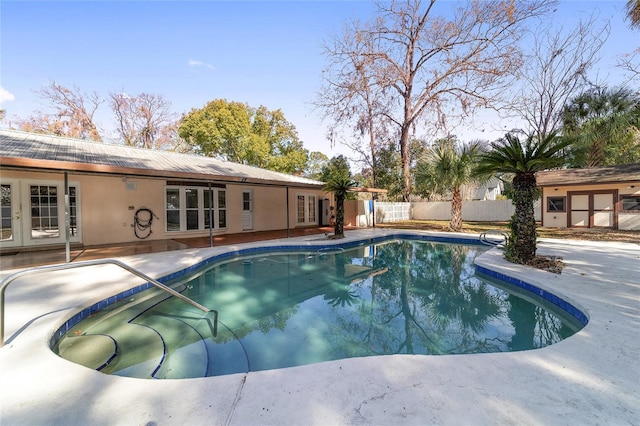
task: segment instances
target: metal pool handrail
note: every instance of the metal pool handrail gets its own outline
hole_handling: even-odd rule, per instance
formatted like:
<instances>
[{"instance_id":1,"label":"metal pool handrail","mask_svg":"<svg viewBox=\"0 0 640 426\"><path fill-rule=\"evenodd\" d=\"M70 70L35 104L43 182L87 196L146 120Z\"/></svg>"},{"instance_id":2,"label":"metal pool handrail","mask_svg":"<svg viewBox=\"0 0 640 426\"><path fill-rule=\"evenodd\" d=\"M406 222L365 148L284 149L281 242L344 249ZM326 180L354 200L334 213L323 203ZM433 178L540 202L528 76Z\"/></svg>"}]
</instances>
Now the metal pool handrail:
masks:
<instances>
[{"instance_id":1,"label":"metal pool handrail","mask_svg":"<svg viewBox=\"0 0 640 426\"><path fill-rule=\"evenodd\" d=\"M509 236L504 232L497 230L487 230L482 233L479 237L480 242L483 244L491 246L497 246L501 244L505 244L508 240ZM505 239L503 241L499 241L491 240L487 239L487 234L491 234L499 236L501 236Z\"/></svg>"},{"instance_id":2,"label":"metal pool handrail","mask_svg":"<svg viewBox=\"0 0 640 426\"><path fill-rule=\"evenodd\" d=\"M9 284L21 276L42 272L66 270L89 266L108 264L116 265L129 272L147 281L151 284L172 295L207 313L213 312L214 316L214 335L217 334L218 311L210 309L200 304L167 286L126 264L120 261L113 259L100 259L80 262L45 266L22 270L5 277L0 283L0 347L4 346L4 317L5 291Z\"/></svg>"}]
</instances>

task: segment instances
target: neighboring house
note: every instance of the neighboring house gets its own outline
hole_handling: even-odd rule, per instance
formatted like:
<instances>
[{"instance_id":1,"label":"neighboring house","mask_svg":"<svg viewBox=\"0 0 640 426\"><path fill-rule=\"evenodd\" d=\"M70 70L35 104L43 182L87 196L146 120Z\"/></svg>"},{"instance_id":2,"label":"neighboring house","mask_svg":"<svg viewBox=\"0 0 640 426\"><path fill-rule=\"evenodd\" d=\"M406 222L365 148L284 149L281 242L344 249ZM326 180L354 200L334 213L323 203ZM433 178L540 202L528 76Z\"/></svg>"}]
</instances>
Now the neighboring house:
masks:
<instances>
[{"instance_id":1,"label":"neighboring house","mask_svg":"<svg viewBox=\"0 0 640 426\"><path fill-rule=\"evenodd\" d=\"M465 185L463 189L463 200L479 200L484 201L488 200L495 201L499 195L503 194L504 185L502 181L497 177L494 176L482 184L478 185Z\"/></svg>"},{"instance_id":2,"label":"neighboring house","mask_svg":"<svg viewBox=\"0 0 640 426\"><path fill-rule=\"evenodd\" d=\"M537 184L542 190L542 226L549 227L604 228L627 230L640 230L640 163L605 167L580 169L569 169L546 171L537 173Z\"/></svg>"},{"instance_id":3,"label":"neighboring house","mask_svg":"<svg viewBox=\"0 0 640 426\"><path fill-rule=\"evenodd\" d=\"M462 199L466 201L494 201L498 199L498 196L502 195L504 191L504 183L499 178L494 176L487 181L482 183L475 183L462 185L461 190ZM444 194L431 194L428 202L451 201L452 199L452 192L448 192ZM414 202L422 202L425 200L420 197L414 197Z\"/></svg>"},{"instance_id":4,"label":"neighboring house","mask_svg":"<svg viewBox=\"0 0 640 426\"><path fill-rule=\"evenodd\" d=\"M65 208L69 210L70 243L96 245L131 242L146 238L150 240L206 236L218 234L284 229L320 225L320 201L330 197L322 191L322 182L207 157L111 145L61 137L13 131L0 131L1 238L0 248L45 246L66 243Z\"/></svg>"}]
</instances>

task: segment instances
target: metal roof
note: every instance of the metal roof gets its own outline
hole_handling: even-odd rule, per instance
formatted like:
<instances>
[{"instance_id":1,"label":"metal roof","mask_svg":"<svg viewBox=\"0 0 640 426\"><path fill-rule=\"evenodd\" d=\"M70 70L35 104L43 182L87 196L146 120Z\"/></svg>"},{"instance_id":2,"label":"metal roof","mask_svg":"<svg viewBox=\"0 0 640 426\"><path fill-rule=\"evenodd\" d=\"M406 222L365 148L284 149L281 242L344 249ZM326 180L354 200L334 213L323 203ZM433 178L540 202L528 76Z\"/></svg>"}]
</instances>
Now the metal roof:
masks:
<instances>
[{"instance_id":1,"label":"metal roof","mask_svg":"<svg viewBox=\"0 0 640 426\"><path fill-rule=\"evenodd\" d=\"M45 170L142 176L177 179L194 179L210 181L235 182L302 187L324 187L323 182L203 156L129 147L70 138L10 130L0 130L0 167L5 168L9 167Z\"/></svg>"},{"instance_id":2,"label":"metal roof","mask_svg":"<svg viewBox=\"0 0 640 426\"><path fill-rule=\"evenodd\" d=\"M624 165L620 165L592 168L564 169L547 171L543 171L536 173L537 186L555 186L585 184L594 184L616 182L636 182L640 181L640 164L628 164Z\"/></svg>"}]
</instances>

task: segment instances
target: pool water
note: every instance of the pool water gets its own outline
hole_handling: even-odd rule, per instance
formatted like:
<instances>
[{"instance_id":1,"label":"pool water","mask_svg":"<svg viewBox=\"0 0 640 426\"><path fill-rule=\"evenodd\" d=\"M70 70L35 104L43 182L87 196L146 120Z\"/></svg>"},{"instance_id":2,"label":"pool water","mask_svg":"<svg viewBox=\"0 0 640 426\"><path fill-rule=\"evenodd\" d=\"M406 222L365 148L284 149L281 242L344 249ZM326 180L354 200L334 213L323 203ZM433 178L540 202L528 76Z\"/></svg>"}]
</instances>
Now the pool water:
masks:
<instances>
[{"instance_id":1,"label":"pool water","mask_svg":"<svg viewBox=\"0 0 640 426\"><path fill-rule=\"evenodd\" d=\"M345 358L395 354L465 354L527 350L551 345L576 333L583 325L564 311L531 294L476 273L473 259L485 249L478 246L404 240L395 240L345 249L336 248L307 252L280 253L239 258L211 265L172 286L202 305L220 311L218 324L190 305L155 290L148 290L110 306L76 325L56 343L54 350L63 357L109 374L146 378L177 378L211 376L289 367Z\"/></svg>"}]
</instances>

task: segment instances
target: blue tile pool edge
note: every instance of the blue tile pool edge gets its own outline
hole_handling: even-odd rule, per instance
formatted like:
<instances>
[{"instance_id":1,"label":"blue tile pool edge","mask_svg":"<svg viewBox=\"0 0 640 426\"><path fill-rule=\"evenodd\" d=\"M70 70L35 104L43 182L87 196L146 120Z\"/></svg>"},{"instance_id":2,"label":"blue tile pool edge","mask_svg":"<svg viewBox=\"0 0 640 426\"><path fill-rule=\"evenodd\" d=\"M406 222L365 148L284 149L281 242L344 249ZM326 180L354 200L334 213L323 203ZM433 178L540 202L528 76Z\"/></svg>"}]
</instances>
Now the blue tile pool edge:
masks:
<instances>
[{"instance_id":1,"label":"blue tile pool edge","mask_svg":"<svg viewBox=\"0 0 640 426\"><path fill-rule=\"evenodd\" d=\"M273 253L285 251L303 251L328 249L337 247L347 249L363 245L373 244L400 239L406 240L456 244L476 245L485 247L478 238L449 237L403 233L395 233L377 237L360 239L347 242L342 242L334 239L333 243L317 244L290 244L274 246L263 246L232 250L210 257L183 269L157 279L160 282L164 284L191 273L209 264L231 258L268 252ZM548 291L516 278L492 270L475 264L476 271L536 295L553 304L575 318L584 326L588 323L588 318L582 311L570 303ZM78 323L106 307L155 286L149 283L145 283L99 301L73 315L56 330L50 340L50 347L54 347L61 338L65 334Z\"/></svg>"},{"instance_id":2,"label":"blue tile pool edge","mask_svg":"<svg viewBox=\"0 0 640 426\"><path fill-rule=\"evenodd\" d=\"M527 282L487 268L479 265L475 265L476 271L491 277L538 296L556 306L570 315L580 322L584 326L586 326L588 322L588 317L579 309L574 305L549 291L543 289Z\"/></svg>"}]
</instances>

